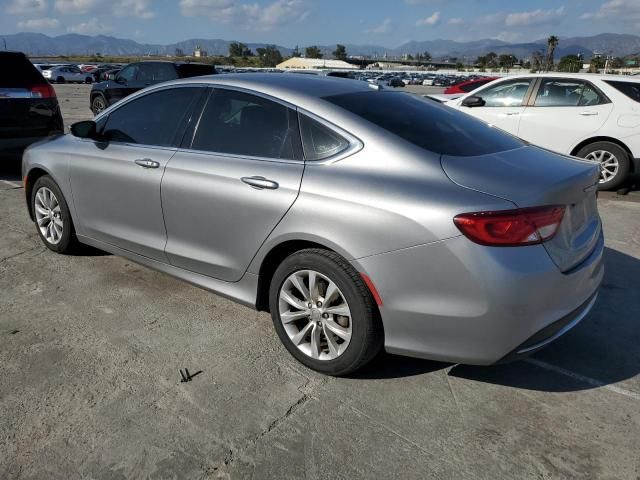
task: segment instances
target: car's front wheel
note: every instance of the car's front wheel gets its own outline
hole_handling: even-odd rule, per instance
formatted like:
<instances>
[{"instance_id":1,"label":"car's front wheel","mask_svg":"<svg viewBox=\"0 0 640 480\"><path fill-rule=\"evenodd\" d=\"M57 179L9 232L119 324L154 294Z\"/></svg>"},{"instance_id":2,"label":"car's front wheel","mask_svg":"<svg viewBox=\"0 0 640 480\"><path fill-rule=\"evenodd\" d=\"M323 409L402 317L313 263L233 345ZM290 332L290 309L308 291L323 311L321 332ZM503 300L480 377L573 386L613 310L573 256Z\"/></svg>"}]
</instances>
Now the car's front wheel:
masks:
<instances>
[{"instance_id":1,"label":"car's front wheel","mask_svg":"<svg viewBox=\"0 0 640 480\"><path fill-rule=\"evenodd\" d=\"M595 142L585 146L577 154L577 156L599 164L600 168L599 190L611 190L619 188L626 180L631 168L631 164L629 156L625 150L615 143L602 141L604 142Z\"/></svg>"},{"instance_id":2,"label":"car's front wheel","mask_svg":"<svg viewBox=\"0 0 640 480\"><path fill-rule=\"evenodd\" d=\"M31 197L31 205L39 236L45 245L54 252L61 253L71 253L77 245L77 241L69 209L60 189L50 176L46 175L37 179L33 187Z\"/></svg>"},{"instance_id":3,"label":"car's front wheel","mask_svg":"<svg viewBox=\"0 0 640 480\"><path fill-rule=\"evenodd\" d=\"M338 376L354 372L370 361L381 350L383 343L383 331L379 314L373 297L361 277L351 264L334 252L320 249L307 249L295 253L285 259L274 273L270 288L270 308L276 332L286 348L295 358L307 367L326 374Z\"/></svg>"}]
</instances>

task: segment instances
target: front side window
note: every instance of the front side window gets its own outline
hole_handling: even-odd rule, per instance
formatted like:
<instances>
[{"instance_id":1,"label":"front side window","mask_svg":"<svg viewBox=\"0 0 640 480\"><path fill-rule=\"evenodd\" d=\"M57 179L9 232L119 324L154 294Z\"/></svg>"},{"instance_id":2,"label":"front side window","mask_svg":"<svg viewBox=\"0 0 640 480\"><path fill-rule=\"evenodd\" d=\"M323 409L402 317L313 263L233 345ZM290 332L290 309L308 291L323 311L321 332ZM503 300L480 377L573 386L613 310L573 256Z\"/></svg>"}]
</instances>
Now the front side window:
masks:
<instances>
[{"instance_id":1,"label":"front side window","mask_svg":"<svg viewBox=\"0 0 640 480\"><path fill-rule=\"evenodd\" d=\"M107 122L103 131L103 135L107 141L111 141L156 146L172 146L176 144L175 138L178 131L186 120L186 116L196 95L202 92L201 88L193 87L177 87L150 93L127 103L109 114Z\"/></svg>"},{"instance_id":2,"label":"front side window","mask_svg":"<svg viewBox=\"0 0 640 480\"><path fill-rule=\"evenodd\" d=\"M532 81L531 79L519 79L503 82L489 87L477 93L485 102L485 107L510 107L521 106Z\"/></svg>"},{"instance_id":3,"label":"front side window","mask_svg":"<svg viewBox=\"0 0 640 480\"><path fill-rule=\"evenodd\" d=\"M337 154L345 150L349 146L349 142L343 137L327 127L320 123L303 114L299 115L305 159L311 161L324 159Z\"/></svg>"},{"instance_id":4,"label":"front side window","mask_svg":"<svg viewBox=\"0 0 640 480\"><path fill-rule=\"evenodd\" d=\"M233 90L216 89L205 106L191 145L192 149L218 153L278 159L300 159L300 142L295 111L265 98Z\"/></svg>"},{"instance_id":5,"label":"front side window","mask_svg":"<svg viewBox=\"0 0 640 480\"><path fill-rule=\"evenodd\" d=\"M118 78L125 80L126 82L130 82L134 80L136 76L138 70L138 66L136 65L129 65L121 70L118 75Z\"/></svg>"}]
</instances>

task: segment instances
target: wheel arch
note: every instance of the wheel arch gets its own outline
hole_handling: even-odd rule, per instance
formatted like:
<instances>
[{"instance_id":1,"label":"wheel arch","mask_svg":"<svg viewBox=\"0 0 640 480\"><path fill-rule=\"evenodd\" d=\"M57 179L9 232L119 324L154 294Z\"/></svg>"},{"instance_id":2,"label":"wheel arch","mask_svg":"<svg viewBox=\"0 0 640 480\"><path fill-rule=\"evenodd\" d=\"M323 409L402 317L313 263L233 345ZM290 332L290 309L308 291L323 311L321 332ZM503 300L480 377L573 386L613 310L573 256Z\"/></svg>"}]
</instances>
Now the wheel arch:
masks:
<instances>
[{"instance_id":1,"label":"wheel arch","mask_svg":"<svg viewBox=\"0 0 640 480\"><path fill-rule=\"evenodd\" d=\"M25 199L26 199L29 216L32 221L35 221L34 213L32 207L31 197L33 189L33 186L38 179L46 175L51 176L50 172L41 167L37 166L29 170L25 178L24 186L25 190Z\"/></svg>"},{"instance_id":2,"label":"wheel arch","mask_svg":"<svg viewBox=\"0 0 640 480\"><path fill-rule=\"evenodd\" d=\"M576 156L579 151L586 146L593 143L600 142L607 142L615 144L622 148L628 155L631 167L631 172L635 171L634 164L634 159L633 155L631 151L627 145L621 141L615 138L606 136L597 136L586 139L582 141L573 148L570 153L571 155Z\"/></svg>"}]
</instances>

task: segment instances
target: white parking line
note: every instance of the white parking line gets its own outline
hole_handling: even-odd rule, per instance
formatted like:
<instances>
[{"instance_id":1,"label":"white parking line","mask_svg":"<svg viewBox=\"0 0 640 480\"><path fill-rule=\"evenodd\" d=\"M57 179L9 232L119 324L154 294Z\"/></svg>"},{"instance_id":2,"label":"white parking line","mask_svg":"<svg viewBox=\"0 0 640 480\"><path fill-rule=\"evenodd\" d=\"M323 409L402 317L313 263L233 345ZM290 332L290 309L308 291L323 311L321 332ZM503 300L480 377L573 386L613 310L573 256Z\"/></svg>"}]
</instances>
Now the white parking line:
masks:
<instances>
[{"instance_id":1,"label":"white parking line","mask_svg":"<svg viewBox=\"0 0 640 480\"><path fill-rule=\"evenodd\" d=\"M0 182L4 183L11 186L15 188L23 188L23 185L18 183L1 179L0 178Z\"/></svg>"},{"instance_id":2,"label":"white parking line","mask_svg":"<svg viewBox=\"0 0 640 480\"><path fill-rule=\"evenodd\" d=\"M610 391L636 400L640 400L640 393L633 392L614 385L607 384L603 382L565 369L533 358L524 359L525 362L561 375L563 375L598 388L603 388Z\"/></svg>"}]
</instances>

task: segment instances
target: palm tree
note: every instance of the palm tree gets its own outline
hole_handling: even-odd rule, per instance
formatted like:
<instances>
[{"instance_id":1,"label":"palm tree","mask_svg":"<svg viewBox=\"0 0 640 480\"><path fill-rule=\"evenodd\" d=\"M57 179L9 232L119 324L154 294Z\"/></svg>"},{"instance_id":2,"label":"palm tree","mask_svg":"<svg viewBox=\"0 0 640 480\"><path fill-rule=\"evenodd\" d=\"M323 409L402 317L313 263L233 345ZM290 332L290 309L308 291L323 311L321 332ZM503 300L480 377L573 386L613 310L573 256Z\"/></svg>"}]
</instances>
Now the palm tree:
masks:
<instances>
[{"instance_id":1,"label":"palm tree","mask_svg":"<svg viewBox=\"0 0 640 480\"><path fill-rule=\"evenodd\" d=\"M550 71L553 67L554 63L554 52L559 43L559 39L556 35L552 35L548 38L547 45L547 54L546 71Z\"/></svg>"}]
</instances>

